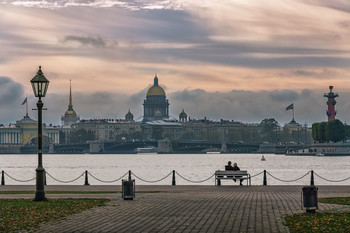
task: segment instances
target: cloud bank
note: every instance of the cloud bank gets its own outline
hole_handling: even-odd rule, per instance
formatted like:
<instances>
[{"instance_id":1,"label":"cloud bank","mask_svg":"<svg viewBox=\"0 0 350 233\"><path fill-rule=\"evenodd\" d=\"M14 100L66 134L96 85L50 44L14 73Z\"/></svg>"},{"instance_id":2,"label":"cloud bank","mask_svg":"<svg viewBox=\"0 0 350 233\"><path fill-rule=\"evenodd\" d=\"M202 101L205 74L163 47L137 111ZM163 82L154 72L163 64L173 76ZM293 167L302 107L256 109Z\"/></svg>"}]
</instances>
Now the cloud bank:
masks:
<instances>
[{"instance_id":1,"label":"cloud bank","mask_svg":"<svg viewBox=\"0 0 350 233\"><path fill-rule=\"evenodd\" d=\"M310 122L324 119L324 100L321 95L331 84L345 98L350 91L350 2L345 0L328 1L324 0L273 0L266 2L258 0L243 1L179 0L160 1L154 0L117 1L109 0L68 0L56 1L50 0L38 1L0 0L0 76L12 78L8 82L20 85L15 99L4 94L3 102L23 99L26 92L31 93L29 81L35 74L38 66L42 65L44 73L50 81L47 103L53 109L45 113L56 125L68 104L66 94L69 89L69 80L72 80L77 112L84 118L122 117L130 108L136 116L142 116L142 103L145 89L153 82L154 73L158 73L161 86L166 88L171 106L171 115L176 116L183 108L193 117L223 118L241 121L259 121L263 118L274 116L280 121L288 122L291 114L284 111L285 105L295 102L297 116L302 121ZM345 120L348 106L339 99L339 116ZM4 107L0 112L4 122L10 120Z\"/></svg>"}]
</instances>

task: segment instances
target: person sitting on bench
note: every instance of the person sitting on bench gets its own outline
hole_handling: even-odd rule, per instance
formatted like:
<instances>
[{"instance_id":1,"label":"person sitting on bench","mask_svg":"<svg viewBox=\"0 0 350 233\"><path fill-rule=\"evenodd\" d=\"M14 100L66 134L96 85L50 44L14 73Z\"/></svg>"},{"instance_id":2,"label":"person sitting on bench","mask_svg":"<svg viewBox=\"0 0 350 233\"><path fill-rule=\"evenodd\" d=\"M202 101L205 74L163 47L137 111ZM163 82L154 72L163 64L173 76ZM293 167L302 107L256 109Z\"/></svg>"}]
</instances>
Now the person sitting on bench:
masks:
<instances>
[{"instance_id":1,"label":"person sitting on bench","mask_svg":"<svg viewBox=\"0 0 350 233\"><path fill-rule=\"evenodd\" d=\"M231 170L232 172L233 168L232 166L231 163L232 165L231 161L228 161L228 165L225 166L225 171L230 171ZM233 178L233 176L226 176L229 178ZM233 180L236 182L234 178Z\"/></svg>"},{"instance_id":2,"label":"person sitting on bench","mask_svg":"<svg viewBox=\"0 0 350 233\"><path fill-rule=\"evenodd\" d=\"M234 170L231 164L232 164L231 161L228 161L228 165L225 166L225 170L227 171L230 170Z\"/></svg>"},{"instance_id":3,"label":"person sitting on bench","mask_svg":"<svg viewBox=\"0 0 350 233\"><path fill-rule=\"evenodd\" d=\"M233 170L236 171L240 171L240 169L237 165L237 163L234 163ZM240 183L241 187L243 184L242 183L243 179L240 179ZM237 176L235 177L239 177L241 176ZM235 178L234 181L236 181Z\"/></svg>"}]
</instances>

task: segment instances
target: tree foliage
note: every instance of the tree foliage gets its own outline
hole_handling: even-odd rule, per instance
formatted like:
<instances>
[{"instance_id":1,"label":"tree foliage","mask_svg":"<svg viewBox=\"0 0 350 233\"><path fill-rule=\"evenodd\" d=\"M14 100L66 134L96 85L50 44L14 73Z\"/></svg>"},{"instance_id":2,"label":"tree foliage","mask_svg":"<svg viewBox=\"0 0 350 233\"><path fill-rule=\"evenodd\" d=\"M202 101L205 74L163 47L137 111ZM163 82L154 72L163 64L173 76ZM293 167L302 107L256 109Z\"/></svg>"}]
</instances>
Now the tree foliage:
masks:
<instances>
[{"instance_id":1,"label":"tree foliage","mask_svg":"<svg viewBox=\"0 0 350 233\"><path fill-rule=\"evenodd\" d=\"M312 137L314 141L319 141L319 135L318 131L319 127L319 125L318 127L319 123L313 123L312 126Z\"/></svg>"},{"instance_id":2,"label":"tree foliage","mask_svg":"<svg viewBox=\"0 0 350 233\"><path fill-rule=\"evenodd\" d=\"M334 120L328 121L328 122L325 128L325 136L329 142L330 141L336 142L341 141L345 139L345 128L343 124L340 120L336 119Z\"/></svg>"},{"instance_id":3,"label":"tree foliage","mask_svg":"<svg viewBox=\"0 0 350 233\"><path fill-rule=\"evenodd\" d=\"M92 131L90 130L88 130L88 131L82 128L77 130L76 130L72 132L69 136L70 140L68 140L72 143L86 143L88 141L94 140L94 135Z\"/></svg>"},{"instance_id":4,"label":"tree foliage","mask_svg":"<svg viewBox=\"0 0 350 233\"><path fill-rule=\"evenodd\" d=\"M277 132L278 122L273 118L267 118L261 121L260 125L262 129L261 130L261 135L264 141L271 142L276 142L277 140Z\"/></svg>"},{"instance_id":5,"label":"tree foliage","mask_svg":"<svg viewBox=\"0 0 350 233\"><path fill-rule=\"evenodd\" d=\"M341 121L337 119L326 122L324 122L314 123L312 127L312 135L314 140L322 143L323 142L329 141L336 142L346 139L346 129ZM350 137L350 129L348 129L349 135Z\"/></svg>"},{"instance_id":6,"label":"tree foliage","mask_svg":"<svg viewBox=\"0 0 350 233\"><path fill-rule=\"evenodd\" d=\"M327 140L326 133L326 125L329 123L325 122L320 122L318 126L319 128L318 127L319 141L321 142L325 142L330 140Z\"/></svg>"},{"instance_id":7,"label":"tree foliage","mask_svg":"<svg viewBox=\"0 0 350 233\"><path fill-rule=\"evenodd\" d=\"M348 125L344 125L345 131L345 137L346 139L350 139L350 126Z\"/></svg>"}]
</instances>

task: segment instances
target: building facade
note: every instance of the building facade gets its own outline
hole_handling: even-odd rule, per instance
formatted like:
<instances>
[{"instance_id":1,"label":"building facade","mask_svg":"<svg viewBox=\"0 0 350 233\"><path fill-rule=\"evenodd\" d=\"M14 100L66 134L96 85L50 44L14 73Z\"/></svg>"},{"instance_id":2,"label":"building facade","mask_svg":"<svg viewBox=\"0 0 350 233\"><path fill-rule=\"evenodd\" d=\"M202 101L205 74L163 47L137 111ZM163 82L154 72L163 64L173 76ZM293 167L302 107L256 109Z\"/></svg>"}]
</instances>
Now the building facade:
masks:
<instances>
[{"instance_id":1,"label":"building facade","mask_svg":"<svg viewBox=\"0 0 350 233\"><path fill-rule=\"evenodd\" d=\"M37 144L36 143L38 131L38 122L32 119L27 115L22 119L16 122L16 124L12 124L5 126L0 126L0 148L21 147L27 145ZM44 123L43 128L43 142L51 144L59 144L59 133L60 129L58 127L48 126L47 127Z\"/></svg>"}]
</instances>

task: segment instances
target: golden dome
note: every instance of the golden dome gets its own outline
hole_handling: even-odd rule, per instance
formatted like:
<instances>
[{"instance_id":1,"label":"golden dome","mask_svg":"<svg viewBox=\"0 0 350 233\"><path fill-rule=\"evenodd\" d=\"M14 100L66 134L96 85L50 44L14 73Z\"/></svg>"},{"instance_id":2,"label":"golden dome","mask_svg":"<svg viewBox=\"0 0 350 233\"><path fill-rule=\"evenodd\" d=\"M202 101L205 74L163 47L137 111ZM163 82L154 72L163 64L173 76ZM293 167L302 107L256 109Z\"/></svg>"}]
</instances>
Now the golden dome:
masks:
<instances>
[{"instance_id":1,"label":"golden dome","mask_svg":"<svg viewBox=\"0 0 350 233\"><path fill-rule=\"evenodd\" d=\"M165 91L159 86L152 86L147 92L147 96L165 96Z\"/></svg>"},{"instance_id":2,"label":"golden dome","mask_svg":"<svg viewBox=\"0 0 350 233\"><path fill-rule=\"evenodd\" d=\"M146 95L149 96L164 96L166 95L164 89L158 85L158 79L156 74L154 80L154 85L148 90Z\"/></svg>"}]
</instances>

